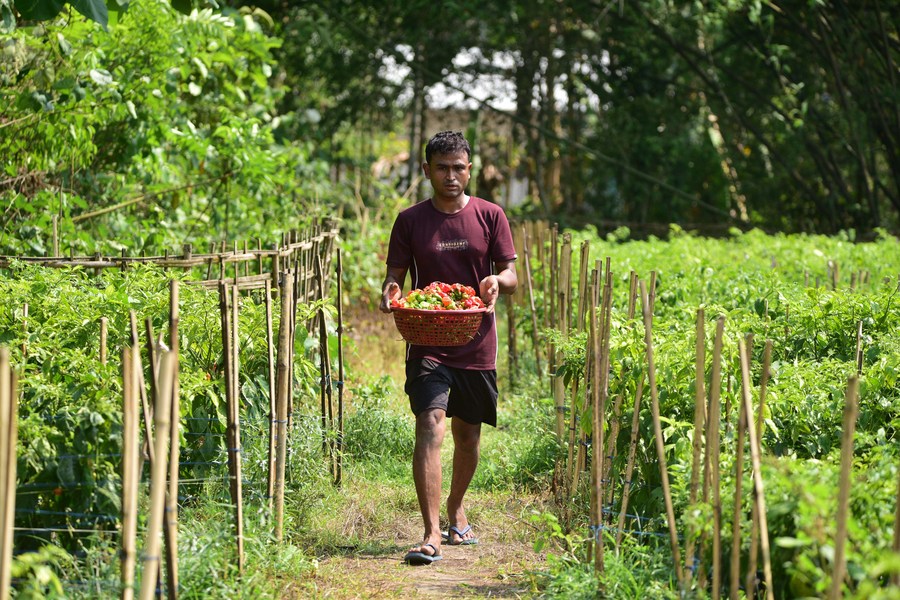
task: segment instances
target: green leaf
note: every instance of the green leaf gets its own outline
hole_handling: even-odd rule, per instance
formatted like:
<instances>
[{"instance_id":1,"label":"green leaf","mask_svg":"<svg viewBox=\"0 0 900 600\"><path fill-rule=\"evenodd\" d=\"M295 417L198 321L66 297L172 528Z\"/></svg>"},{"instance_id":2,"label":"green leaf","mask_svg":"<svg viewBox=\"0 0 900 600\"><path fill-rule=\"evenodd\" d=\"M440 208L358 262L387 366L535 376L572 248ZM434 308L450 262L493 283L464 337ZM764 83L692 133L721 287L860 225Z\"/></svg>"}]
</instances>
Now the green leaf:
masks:
<instances>
[{"instance_id":1,"label":"green leaf","mask_svg":"<svg viewBox=\"0 0 900 600\"><path fill-rule=\"evenodd\" d=\"M86 17L100 24L106 30L109 18L105 0L75 0L71 4L77 11Z\"/></svg>"},{"instance_id":2,"label":"green leaf","mask_svg":"<svg viewBox=\"0 0 900 600\"><path fill-rule=\"evenodd\" d=\"M103 69L92 69L89 73L92 80L99 85L104 86L112 84L114 80L111 74L107 70Z\"/></svg>"},{"instance_id":3,"label":"green leaf","mask_svg":"<svg viewBox=\"0 0 900 600\"><path fill-rule=\"evenodd\" d=\"M66 3L60 0L18 0L14 5L25 20L31 20L40 21L52 19L60 13ZM73 0L70 4L77 11L86 17L98 23L106 30L108 23L108 11L104 0Z\"/></svg>"},{"instance_id":4,"label":"green leaf","mask_svg":"<svg viewBox=\"0 0 900 600\"><path fill-rule=\"evenodd\" d=\"M0 4L0 33L7 34L13 33L16 27L16 21L15 16L7 0L3 0Z\"/></svg>"}]
</instances>

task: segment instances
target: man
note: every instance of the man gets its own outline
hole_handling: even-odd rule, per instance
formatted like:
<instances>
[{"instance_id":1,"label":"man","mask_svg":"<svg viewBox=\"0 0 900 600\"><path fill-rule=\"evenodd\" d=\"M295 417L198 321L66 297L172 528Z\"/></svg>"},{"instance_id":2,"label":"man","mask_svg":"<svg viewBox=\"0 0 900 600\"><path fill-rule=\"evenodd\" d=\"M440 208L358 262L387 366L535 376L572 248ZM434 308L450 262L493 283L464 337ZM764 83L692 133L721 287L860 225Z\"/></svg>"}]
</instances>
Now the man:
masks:
<instances>
[{"instance_id":1,"label":"man","mask_svg":"<svg viewBox=\"0 0 900 600\"><path fill-rule=\"evenodd\" d=\"M423 170L433 187L433 197L401 212L396 218L391 235L380 309L390 313L390 301L399 297L408 270L411 274L411 289L422 288L435 281L467 284L478 291L487 308L479 331L469 344L453 347L407 346L406 389L416 421L416 440L413 461L413 476L424 523L423 542L409 551L404 560L411 564L429 564L441 558L442 539L439 522L441 498L441 447L448 417L454 442L453 466L447 512L450 527L446 542L453 545L478 543L464 512L463 498L476 469L479 457L481 423L496 426L497 387L496 382L497 335L493 310L500 293L512 295L518 284L513 261L517 259L507 218L499 206L465 193L472 169L470 145L460 133L446 131L436 134L426 145Z\"/></svg>"}]
</instances>

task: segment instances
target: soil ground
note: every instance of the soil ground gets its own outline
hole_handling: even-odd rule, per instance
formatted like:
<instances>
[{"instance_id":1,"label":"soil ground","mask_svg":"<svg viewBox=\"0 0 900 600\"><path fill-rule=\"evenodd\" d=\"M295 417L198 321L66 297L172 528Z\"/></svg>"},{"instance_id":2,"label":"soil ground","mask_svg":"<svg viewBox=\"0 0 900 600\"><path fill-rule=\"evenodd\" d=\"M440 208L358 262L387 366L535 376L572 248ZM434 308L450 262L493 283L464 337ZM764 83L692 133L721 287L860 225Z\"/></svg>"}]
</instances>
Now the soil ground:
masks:
<instances>
[{"instance_id":1,"label":"soil ground","mask_svg":"<svg viewBox=\"0 0 900 600\"><path fill-rule=\"evenodd\" d=\"M378 521L392 524L390 528L375 529L357 523L352 526L357 539L365 539L364 547L348 546L319 557L315 573L292 590L285 590L284 597L332 599L434 597L457 598L524 598L534 595L534 575L545 567L545 556L533 550L533 528L525 519L527 514L543 505L541 498L508 492L498 494L470 491L466 498L467 512L479 541L478 545L458 546L442 545L443 559L427 566L410 566L401 562L406 551L422 539L421 517L410 497L412 490L386 490L384 500L376 510L380 513ZM345 331L351 349L347 361L361 361L354 367L373 376L386 375L402 382L404 346L389 315L359 310L344 315ZM366 517L365 513L351 497L346 504L358 513L336 517L333 524ZM353 482L350 478L344 488L350 496L354 494ZM452 444L445 440L445 453L452 449ZM406 495L407 501L395 501L398 495ZM447 453L444 459L445 469L449 458Z\"/></svg>"},{"instance_id":2,"label":"soil ground","mask_svg":"<svg viewBox=\"0 0 900 600\"><path fill-rule=\"evenodd\" d=\"M517 515L510 514L507 519L492 525L481 523L478 528L479 544L467 546L442 546L443 559L427 566L409 566L402 562L403 555L421 534L421 522L409 518L385 539L376 541L385 543L383 551L372 553L351 551L347 555L321 557L314 579L307 582L304 592L318 598L406 598L416 596L462 598L522 598L530 596L534 589L532 583L533 573L542 568L544 559L520 533L521 526Z\"/></svg>"}]
</instances>

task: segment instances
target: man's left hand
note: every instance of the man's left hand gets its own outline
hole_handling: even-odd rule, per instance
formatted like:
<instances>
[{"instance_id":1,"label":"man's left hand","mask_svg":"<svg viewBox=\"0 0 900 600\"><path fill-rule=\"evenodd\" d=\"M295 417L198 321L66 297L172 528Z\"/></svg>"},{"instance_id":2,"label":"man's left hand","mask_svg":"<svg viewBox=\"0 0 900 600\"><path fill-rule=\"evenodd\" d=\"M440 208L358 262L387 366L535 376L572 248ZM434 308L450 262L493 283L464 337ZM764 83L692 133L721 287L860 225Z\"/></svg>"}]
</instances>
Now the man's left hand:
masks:
<instances>
[{"instance_id":1,"label":"man's left hand","mask_svg":"<svg viewBox=\"0 0 900 600\"><path fill-rule=\"evenodd\" d=\"M489 275L480 282L480 296L486 307L488 313L493 312L495 304L499 296L499 281L496 275Z\"/></svg>"}]
</instances>

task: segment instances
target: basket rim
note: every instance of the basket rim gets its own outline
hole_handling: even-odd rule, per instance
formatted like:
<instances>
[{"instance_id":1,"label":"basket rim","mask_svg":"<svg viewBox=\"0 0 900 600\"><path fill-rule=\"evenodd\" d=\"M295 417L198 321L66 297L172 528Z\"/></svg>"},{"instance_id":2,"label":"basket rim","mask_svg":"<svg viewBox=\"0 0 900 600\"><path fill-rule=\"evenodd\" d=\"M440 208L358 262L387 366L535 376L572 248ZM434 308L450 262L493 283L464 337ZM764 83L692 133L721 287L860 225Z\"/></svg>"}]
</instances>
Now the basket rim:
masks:
<instances>
[{"instance_id":1,"label":"basket rim","mask_svg":"<svg viewBox=\"0 0 900 600\"><path fill-rule=\"evenodd\" d=\"M473 314L482 313L487 311L487 307L482 307L470 309L458 310L430 309L421 309L405 307L391 307L391 312L397 312L403 314L418 314L441 315L451 315Z\"/></svg>"}]
</instances>

